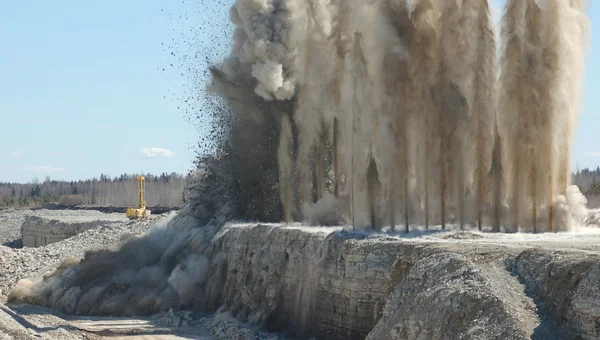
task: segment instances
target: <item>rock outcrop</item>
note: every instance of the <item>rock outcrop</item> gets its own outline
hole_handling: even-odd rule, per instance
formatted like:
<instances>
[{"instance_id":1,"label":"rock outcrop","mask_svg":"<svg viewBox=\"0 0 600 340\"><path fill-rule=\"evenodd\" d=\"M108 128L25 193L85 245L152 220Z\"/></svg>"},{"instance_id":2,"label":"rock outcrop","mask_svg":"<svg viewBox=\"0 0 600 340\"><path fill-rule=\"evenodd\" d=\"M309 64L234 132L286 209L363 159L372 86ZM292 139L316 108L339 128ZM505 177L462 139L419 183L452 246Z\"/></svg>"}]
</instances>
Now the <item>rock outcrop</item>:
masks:
<instances>
[{"instance_id":1,"label":"rock outcrop","mask_svg":"<svg viewBox=\"0 0 600 340\"><path fill-rule=\"evenodd\" d=\"M100 218L96 217L78 216L71 217L66 216L46 218L32 215L26 217L21 227L22 247L36 247L43 246L60 241L78 234L82 232L99 226L112 224L125 221L125 218L113 217Z\"/></svg>"},{"instance_id":2,"label":"rock outcrop","mask_svg":"<svg viewBox=\"0 0 600 340\"><path fill-rule=\"evenodd\" d=\"M431 231L398 237L347 231L340 228L302 228L277 225L228 225L224 227L201 227L192 216L175 218L166 228L151 228L148 235L131 239L119 249L88 252L83 260L68 262L40 280L23 282L11 291L7 301L35 303L69 313L92 315L137 316L175 309L195 309L201 312L226 312L238 319L272 331L284 331L293 336L313 336L318 339L367 339L371 340L434 339L594 339L600 338L600 255L600 249L575 234L532 235L525 242L514 236L468 232L447 232ZM548 250L532 244L540 241Z\"/></svg>"},{"instance_id":3,"label":"rock outcrop","mask_svg":"<svg viewBox=\"0 0 600 340\"><path fill-rule=\"evenodd\" d=\"M600 292L597 288L600 277L600 259L596 256L572 254L566 258L551 251L473 243L468 245L449 242L422 242L343 231L319 232L259 225L255 227L228 227L213 240L208 257L213 258L210 279L206 286L206 311L223 308L240 318L274 330L284 330L325 339L533 339L592 339L600 335L596 322L599 318Z\"/></svg>"},{"instance_id":4,"label":"rock outcrop","mask_svg":"<svg viewBox=\"0 0 600 340\"><path fill-rule=\"evenodd\" d=\"M600 255L587 253L551 252L538 249L530 249L523 252L508 264L514 274L524 283L528 294L533 297L536 302L539 311L544 317L546 322L555 328L555 333L560 334L559 338L573 338L578 335L585 339L600 339Z\"/></svg>"}]
</instances>

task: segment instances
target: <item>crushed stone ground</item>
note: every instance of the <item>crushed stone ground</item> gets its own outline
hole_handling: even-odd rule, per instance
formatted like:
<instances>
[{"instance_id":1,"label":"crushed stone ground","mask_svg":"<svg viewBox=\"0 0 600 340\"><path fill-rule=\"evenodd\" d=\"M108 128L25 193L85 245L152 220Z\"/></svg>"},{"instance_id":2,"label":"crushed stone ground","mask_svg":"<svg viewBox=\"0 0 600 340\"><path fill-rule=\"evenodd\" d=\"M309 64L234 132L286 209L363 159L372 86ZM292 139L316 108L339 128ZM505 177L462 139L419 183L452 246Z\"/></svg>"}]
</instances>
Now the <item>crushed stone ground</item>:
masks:
<instances>
[{"instance_id":1,"label":"crushed stone ground","mask_svg":"<svg viewBox=\"0 0 600 340\"><path fill-rule=\"evenodd\" d=\"M8 306L3 304L11 288L21 279L34 279L55 268L64 260L72 257L81 258L86 251L109 248L116 248L130 238L147 232L151 224L166 218L168 214L156 215L148 221L127 221L91 229L67 239L44 247L30 248L14 248L2 244L20 239L20 227L28 214L42 217L63 216L80 216L101 218L112 215L94 211L30 210L19 210L11 209L0 211L0 340L11 339L55 339L60 340L83 339L99 339L104 336L114 339L159 339L163 340L176 339L241 339L286 339L283 335L266 333L221 314L204 314L175 311L159 314L147 319L101 318L76 318L36 306Z\"/></svg>"},{"instance_id":2,"label":"crushed stone ground","mask_svg":"<svg viewBox=\"0 0 600 340\"><path fill-rule=\"evenodd\" d=\"M16 248L4 245L0 245L0 339L94 339L106 336L117 339L285 339L284 335L263 332L248 325L240 323L226 313L204 314L186 311L171 311L143 319L92 318L88 317L76 318L34 306L7 306L2 304L10 290L19 279L33 279L54 268L67 258L84 256L85 251L106 248L115 248L131 237L147 232L151 224L165 218L167 214L155 216L151 221L127 221L91 229L68 239L39 248ZM458 251L469 248L477 250L483 260L488 261L491 256L487 248L493 248L517 251L528 248L539 248L595 255L600 254L600 211L592 211L589 218L581 222L573 232L550 234L496 234L471 230L461 231L451 227L443 231L435 227L428 230L413 229L407 234L399 232L377 234L351 230L341 227L307 227L297 224L285 227L326 234L344 229L368 243L386 242L400 240L404 242L433 243ZM505 285L510 288L498 294L526 325L536 323L533 303L523 292L523 287L498 264L494 267L478 264L484 277L498 284L491 289L500 290ZM103 217L103 213L92 211L28 210L2 210L0 214L0 244L10 244L20 237L20 226L27 215L35 215L43 217L58 216L94 216ZM256 224L236 224L228 227L233 228L251 227Z\"/></svg>"}]
</instances>

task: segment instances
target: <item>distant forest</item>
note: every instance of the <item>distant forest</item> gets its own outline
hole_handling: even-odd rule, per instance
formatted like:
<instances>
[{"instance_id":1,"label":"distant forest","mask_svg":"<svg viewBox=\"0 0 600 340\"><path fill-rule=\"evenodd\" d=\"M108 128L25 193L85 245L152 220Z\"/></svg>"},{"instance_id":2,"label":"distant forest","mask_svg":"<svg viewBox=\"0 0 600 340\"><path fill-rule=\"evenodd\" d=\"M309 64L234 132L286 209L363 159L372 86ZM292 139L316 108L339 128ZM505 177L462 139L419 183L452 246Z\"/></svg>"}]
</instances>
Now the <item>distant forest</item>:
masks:
<instances>
[{"instance_id":1,"label":"distant forest","mask_svg":"<svg viewBox=\"0 0 600 340\"><path fill-rule=\"evenodd\" d=\"M0 182L0 207L38 207L48 203L58 203L65 206L84 205L126 207L137 205L137 184L136 175L125 174L112 178L107 175L101 174L98 178L76 181L63 181L51 180L48 176L42 181L35 179L28 183L24 184ZM175 173L156 175L146 174L146 198L148 206L172 207L177 208L182 207L185 201L184 194L187 176ZM581 192L586 195L591 208L600 207L600 166L595 169L577 168L572 179L573 184L579 186Z\"/></svg>"},{"instance_id":2,"label":"distant forest","mask_svg":"<svg viewBox=\"0 0 600 340\"><path fill-rule=\"evenodd\" d=\"M581 169L577 168L572 178L572 184L576 185L581 189L579 190L587 196L600 196L600 165L596 169L592 170L585 168Z\"/></svg>"},{"instance_id":3,"label":"distant forest","mask_svg":"<svg viewBox=\"0 0 600 340\"><path fill-rule=\"evenodd\" d=\"M588 201L588 207L593 208L600 208L600 165L595 169L584 168L580 169L578 165L572 179L572 184L577 185L582 193L587 197Z\"/></svg>"},{"instance_id":4,"label":"distant forest","mask_svg":"<svg viewBox=\"0 0 600 340\"><path fill-rule=\"evenodd\" d=\"M64 181L52 180L48 176L42 181L35 179L25 184L0 182L0 207L38 207L48 203L57 203L65 206L82 205L125 207L137 206L138 202L136 175L125 174L112 178L107 175L102 174L97 178L75 181ZM146 184L145 188L147 205L151 207L157 206L178 208L183 206L184 200L183 194L187 176L175 173L156 175L146 174Z\"/></svg>"}]
</instances>

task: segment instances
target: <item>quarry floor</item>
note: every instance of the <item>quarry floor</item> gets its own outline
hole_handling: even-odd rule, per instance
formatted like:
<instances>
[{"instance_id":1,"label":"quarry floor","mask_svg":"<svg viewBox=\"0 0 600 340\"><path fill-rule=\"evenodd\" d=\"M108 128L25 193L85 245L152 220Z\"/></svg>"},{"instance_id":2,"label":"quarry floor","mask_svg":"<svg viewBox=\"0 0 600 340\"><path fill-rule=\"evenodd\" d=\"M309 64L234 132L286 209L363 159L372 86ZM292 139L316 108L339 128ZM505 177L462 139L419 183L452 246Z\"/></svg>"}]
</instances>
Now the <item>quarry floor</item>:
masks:
<instances>
[{"instance_id":1,"label":"quarry floor","mask_svg":"<svg viewBox=\"0 0 600 340\"><path fill-rule=\"evenodd\" d=\"M109 338L115 340L125 339L129 340L220 339L285 339L285 337L260 331L251 326L243 324L226 314L206 314L183 312L158 314L147 318L75 317L37 306L25 305L5 305L6 297L17 281L25 278L34 279L55 268L64 260L71 257L81 258L86 251L107 248L116 248L130 238L147 232L151 225L167 219L170 214L154 215L147 221L129 221L120 214L86 210L39 210L9 209L0 211L0 340L17 339L55 339L60 340ZM110 224L91 229L70 238L43 247L29 248L15 248L16 241L20 238L20 228L27 215L75 223L83 221L101 220L111 222Z\"/></svg>"},{"instance_id":2,"label":"quarry floor","mask_svg":"<svg viewBox=\"0 0 600 340\"><path fill-rule=\"evenodd\" d=\"M85 251L103 248L115 248L133 236L147 232L151 224L168 218L167 214L155 216L149 221L135 221L121 220L117 215L91 211L23 210L2 210L0 214L0 339L98 339L102 338L123 339L287 339L283 335L261 331L251 326L237 321L228 314L204 314L189 312L170 312L143 318L75 317L40 307L27 305L4 305L9 291L19 279L28 278L33 279L54 268L68 257L82 257ZM439 227L428 230L414 230L409 233L396 232L378 235L345 229L351 234L368 243L398 242L423 245L431 244L443 249L459 253L469 252L481 256L498 256L497 252L515 254L526 249L539 249L583 255L600 255L600 228L589 226L576 229L571 233L548 234L498 234L451 230L441 231ZM19 228L28 213L44 217L57 216L63 220L77 220L94 218L109 219L121 222L86 231L73 237L44 247L32 248L16 248L10 247L19 236ZM297 224L286 226L274 224L262 224L267 227L295 229L308 233L328 234L345 228L339 227L308 227ZM522 294L523 288L517 281L499 273L493 280L501 282ZM230 230L252 228L257 224L233 224L225 227ZM523 323L534 316L522 315ZM497 273L492 269L484 274L493 276Z\"/></svg>"}]
</instances>

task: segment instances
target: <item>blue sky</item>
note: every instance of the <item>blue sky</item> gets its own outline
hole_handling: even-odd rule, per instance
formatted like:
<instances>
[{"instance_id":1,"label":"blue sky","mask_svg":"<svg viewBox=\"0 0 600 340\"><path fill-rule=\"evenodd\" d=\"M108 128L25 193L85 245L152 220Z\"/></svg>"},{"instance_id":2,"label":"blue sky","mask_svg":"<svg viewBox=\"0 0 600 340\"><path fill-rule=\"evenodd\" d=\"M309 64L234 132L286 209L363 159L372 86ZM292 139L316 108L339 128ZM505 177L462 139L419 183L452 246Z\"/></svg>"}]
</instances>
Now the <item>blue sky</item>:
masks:
<instances>
[{"instance_id":1,"label":"blue sky","mask_svg":"<svg viewBox=\"0 0 600 340\"><path fill-rule=\"evenodd\" d=\"M189 72L183 74L178 55L172 57L171 52L188 52L191 34L181 35L194 24L191 19L179 18L179 14L199 17L200 5L193 1L166 5L161 1L148 0L108 1L79 1L67 0L41 1L22 0L0 2L0 41L2 45L0 56L0 124L0 181L28 181L35 177L42 179L48 174L52 178L72 180L97 176L102 173L114 176L126 172L185 172L191 168L194 155L193 148L202 129L186 121L184 100L191 87Z\"/></svg>"},{"instance_id":2,"label":"blue sky","mask_svg":"<svg viewBox=\"0 0 600 340\"><path fill-rule=\"evenodd\" d=\"M25 182L48 175L53 178L71 180L89 178L105 172L113 176L126 172L185 172L192 167L195 145L203 131L202 123L191 124L186 118L185 110L195 110L202 106L193 100L185 103L187 97L198 93L198 76L202 76L205 54L213 61L225 55L229 43L228 8L233 0L160 1L156 0L100 1L81 1L67 0L41 1L3 1L0 5L0 125L0 181ZM588 54L584 101L585 105L578 131L574 153L575 159L580 165L594 167L600 164L600 145L598 141L600 100L599 96L600 62L595 47L600 46L598 30L593 24L600 22L600 5L592 2L588 11L593 27L591 49ZM199 53L198 58L182 62L182 56ZM502 8L504 1L492 0L496 8ZM185 71L189 67L198 69L191 72Z\"/></svg>"}]
</instances>

